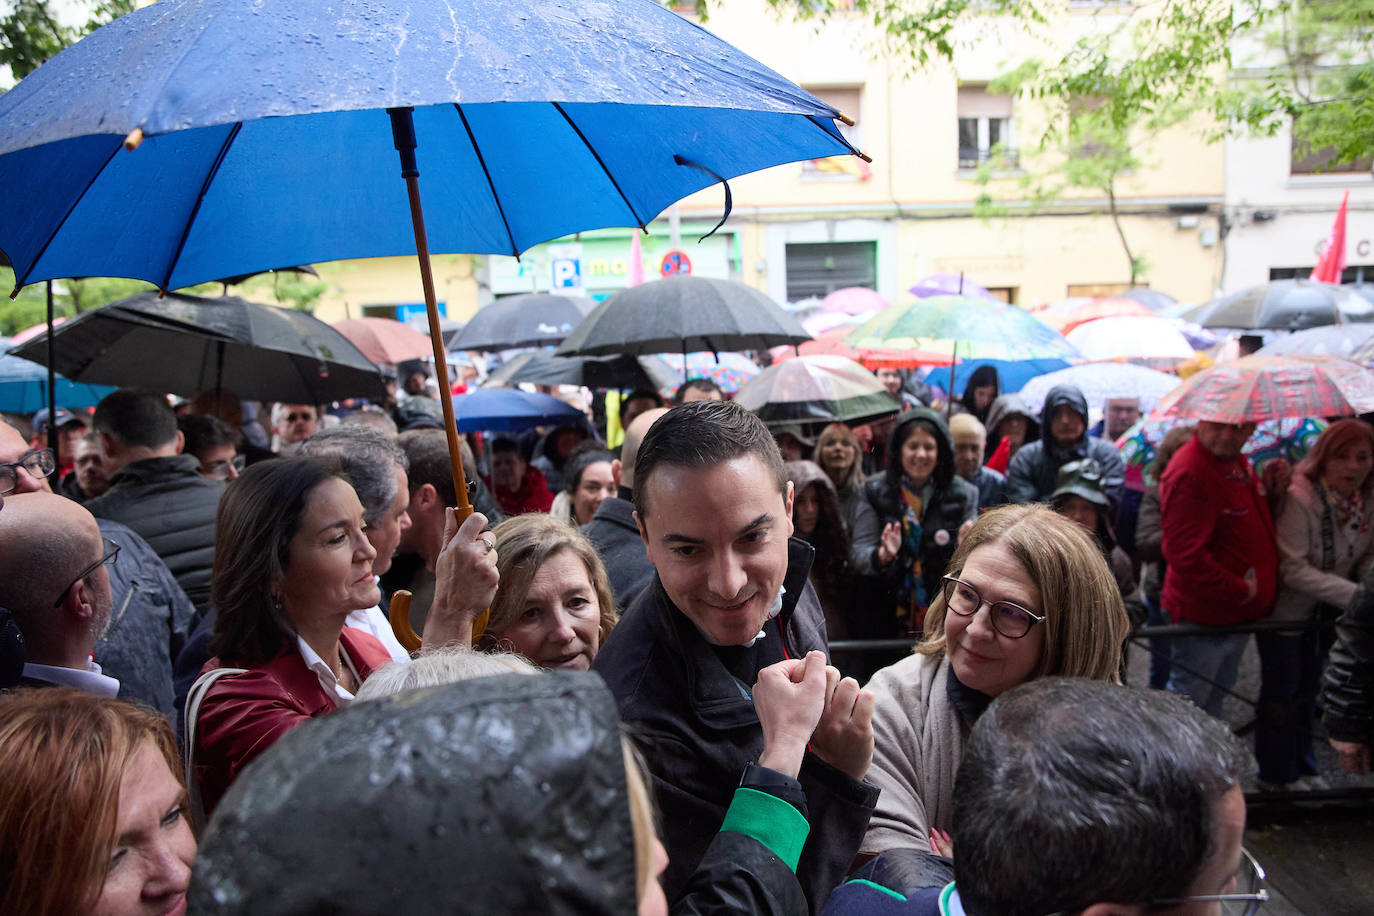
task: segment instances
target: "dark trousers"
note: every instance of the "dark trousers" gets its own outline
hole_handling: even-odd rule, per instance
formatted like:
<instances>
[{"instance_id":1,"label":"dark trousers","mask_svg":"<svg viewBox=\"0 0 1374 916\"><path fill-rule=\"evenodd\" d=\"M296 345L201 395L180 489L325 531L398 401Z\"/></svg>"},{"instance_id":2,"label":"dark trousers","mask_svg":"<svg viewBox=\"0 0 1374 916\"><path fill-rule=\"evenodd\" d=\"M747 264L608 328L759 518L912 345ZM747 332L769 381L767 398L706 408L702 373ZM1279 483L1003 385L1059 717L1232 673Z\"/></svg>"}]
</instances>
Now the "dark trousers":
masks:
<instances>
[{"instance_id":1,"label":"dark trousers","mask_svg":"<svg viewBox=\"0 0 1374 916\"><path fill-rule=\"evenodd\" d=\"M1271 632L1256 633L1256 638L1261 664L1261 685L1255 732L1255 752L1261 780L1278 786L1318 773L1312 737L1316 714L1315 703L1323 664L1329 647L1315 629L1298 634Z\"/></svg>"}]
</instances>

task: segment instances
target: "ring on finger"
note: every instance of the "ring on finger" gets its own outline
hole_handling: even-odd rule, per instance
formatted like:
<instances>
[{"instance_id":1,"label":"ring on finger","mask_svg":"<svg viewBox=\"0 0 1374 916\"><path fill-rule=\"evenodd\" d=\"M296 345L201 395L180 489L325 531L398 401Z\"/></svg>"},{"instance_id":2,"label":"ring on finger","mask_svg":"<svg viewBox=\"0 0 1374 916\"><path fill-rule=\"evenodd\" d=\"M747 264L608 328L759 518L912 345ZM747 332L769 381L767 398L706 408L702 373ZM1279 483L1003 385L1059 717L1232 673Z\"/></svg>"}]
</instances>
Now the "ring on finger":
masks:
<instances>
[{"instance_id":1,"label":"ring on finger","mask_svg":"<svg viewBox=\"0 0 1374 916\"><path fill-rule=\"evenodd\" d=\"M485 553L490 553L494 548L494 541L485 536L478 539L485 545Z\"/></svg>"}]
</instances>

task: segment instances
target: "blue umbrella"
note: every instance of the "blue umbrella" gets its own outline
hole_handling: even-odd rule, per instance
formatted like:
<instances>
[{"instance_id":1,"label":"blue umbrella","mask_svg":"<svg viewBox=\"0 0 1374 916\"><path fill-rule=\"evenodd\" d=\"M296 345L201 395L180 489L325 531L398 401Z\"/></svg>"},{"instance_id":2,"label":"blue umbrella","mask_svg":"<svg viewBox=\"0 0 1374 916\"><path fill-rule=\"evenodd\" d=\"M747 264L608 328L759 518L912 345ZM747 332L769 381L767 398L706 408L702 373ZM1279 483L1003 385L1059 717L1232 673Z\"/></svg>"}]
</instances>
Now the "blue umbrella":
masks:
<instances>
[{"instance_id":1,"label":"blue umbrella","mask_svg":"<svg viewBox=\"0 0 1374 916\"><path fill-rule=\"evenodd\" d=\"M586 418L583 413L560 400L546 394L526 392L518 389L486 388L455 397L452 402L458 432L522 430L567 419Z\"/></svg>"},{"instance_id":2,"label":"blue umbrella","mask_svg":"<svg viewBox=\"0 0 1374 916\"><path fill-rule=\"evenodd\" d=\"M135 277L168 289L285 264L417 253L412 213L396 182L399 147L408 170L424 166L427 243L437 252L518 254L539 242L598 227L644 225L670 204L717 181L778 164L854 152L833 123L838 111L654 0L344 0L316 4L282 0L162 0L114 21L48 61L0 98L0 186L6 189L0 244L13 263L18 285L76 275Z\"/></svg>"},{"instance_id":3,"label":"blue umbrella","mask_svg":"<svg viewBox=\"0 0 1374 916\"><path fill-rule=\"evenodd\" d=\"M997 370L1001 393L1014 393L1020 391L1025 384L1036 377L1069 367L1068 361L1056 358L1024 360L964 360L955 366L953 385L957 396L962 396L971 375L981 366L990 366ZM938 368L929 371L933 381L948 382L949 377L946 369Z\"/></svg>"},{"instance_id":4,"label":"blue umbrella","mask_svg":"<svg viewBox=\"0 0 1374 916\"><path fill-rule=\"evenodd\" d=\"M33 413L48 406L48 373L45 367L20 357L2 353L9 345L8 339L0 338L0 378L0 412L24 414ZM54 391L56 405L73 408L94 406L106 395L117 389L112 387L75 383L58 374Z\"/></svg>"}]
</instances>

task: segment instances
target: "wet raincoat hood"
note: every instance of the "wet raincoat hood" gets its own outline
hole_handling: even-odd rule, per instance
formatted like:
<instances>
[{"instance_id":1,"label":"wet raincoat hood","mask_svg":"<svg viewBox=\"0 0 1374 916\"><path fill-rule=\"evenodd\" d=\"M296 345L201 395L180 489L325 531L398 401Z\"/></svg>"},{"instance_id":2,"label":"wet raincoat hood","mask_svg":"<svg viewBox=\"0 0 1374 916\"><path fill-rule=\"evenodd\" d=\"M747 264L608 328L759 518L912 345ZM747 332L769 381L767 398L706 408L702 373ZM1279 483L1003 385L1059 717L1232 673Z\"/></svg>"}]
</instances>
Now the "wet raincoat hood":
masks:
<instances>
[{"instance_id":1,"label":"wet raincoat hood","mask_svg":"<svg viewBox=\"0 0 1374 916\"><path fill-rule=\"evenodd\" d=\"M1041 437L1048 454L1061 455L1071 451L1076 454L1081 452L1088 439L1088 429L1089 411L1086 398L1075 385L1058 385L1049 390L1041 413L1040 426ZM1070 450L1062 449L1055 443L1051 427L1051 419L1056 409L1062 405L1068 405L1083 418L1084 430L1075 446Z\"/></svg>"},{"instance_id":2,"label":"wet raincoat hood","mask_svg":"<svg viewBox=\"0 0 1374 916\"><path fill-rule=\"evenodd\" d=\"M241 775L220 805L200 846L188 902L191 914L409 914L632 914L637 906L634 844L616 705L601 679L592 673L493 676L356 704L294 728Z\"/></svg>"},{"instance_id":3,"label":"wet raincoat hood","mask_svg":"<svg viewBox=\"0 0 1374 916\"><path fill-rule=\"evenodd\" d=\"M993 403L989 410L985 425L991 449L995 449L1000 439L993 440L996 428L1006 417L1019 415L1025 417L1028 423L1026 441L1033 441L1038 437L1039 419L1030 412L1019 394L1010 393L999 396Z\"/></svg>"}]
</instances>

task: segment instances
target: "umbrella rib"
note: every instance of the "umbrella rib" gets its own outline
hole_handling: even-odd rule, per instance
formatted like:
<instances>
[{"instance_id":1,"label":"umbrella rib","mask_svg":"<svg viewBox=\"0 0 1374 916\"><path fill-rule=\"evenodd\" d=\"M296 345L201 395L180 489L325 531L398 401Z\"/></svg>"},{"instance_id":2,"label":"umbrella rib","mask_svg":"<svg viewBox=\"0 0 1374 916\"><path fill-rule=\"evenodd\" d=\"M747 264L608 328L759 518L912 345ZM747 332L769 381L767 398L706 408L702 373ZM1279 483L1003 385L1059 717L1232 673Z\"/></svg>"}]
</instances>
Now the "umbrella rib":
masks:
<instances>
[{"instance_id":1,"label":"umbrella rib","mask_svg":"<svg viewBox=\"0 0 1374 916\"><path fill-rule=\"evenodd\" d=\"M846 139L841 135L838 139L854 154L866 162L872 162L872 158L856 148ZM836 140L835 134L826 128L816 116L808 115L807 120L814 124L828 136Z\"/></svg>"},{"instance_id":2,"label":"umbrella rib","mask_svg":"<svg viewBox=\"0 0 1374 916\"><path fill-rule=\"evenodd\" d=\"M16 275L16 281L15 286L11 294L11 298L15 297L27 282L28 278L47 250L81 201L106 168L123 145L123 139L120 138L103 163L92 175L90 179L80 193L76 197L40 247L37 254L27 268L22 276Z\"/></svg>"},{"instance_id":3,"label":"umbrella rib","mask_svg":"<svg viewBox=\"0 0 1374 916\"><path fill-rule=\"evenodd\" d=\"M639 216L618 182L600 155L560 103L553 101L552 105L566 121L593 157L624 203L634 219L635 223L642 231L646 231L643 219Z\"/></svg>"},{"instance_id":4,"label":"umbrella rib","mask_svg":"<svg viewBox=\"0 0 1374 916\"><path fill-rule=\"evenodd\" d=\"M166 294L173 274L210 186L214 180L230 147L234 142L242 128L243 122L238 120L230 129L204 179L194 205L184 226L163 280L158 286L162 294Z\"/></svg>"},{"instance_id":5,"label":"umbrella rib","mask_svg":"<svg viewBox=\"0 0 1374 916\"><path fill-rule=\"evenodd\" d=\"M480 164L494 203L501 217L502 223L510 243L512 255L518 258L520 253L509 225L509 221L500 200L484 156L476 139L474 132L459 103L454 103L454 107L464 127L475 154Z\"/></svg>"}]
</instances>

